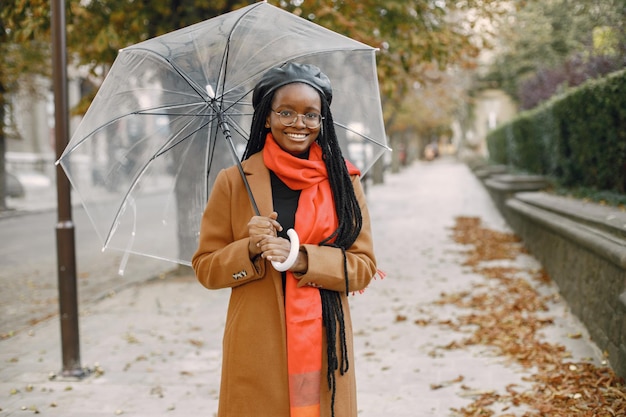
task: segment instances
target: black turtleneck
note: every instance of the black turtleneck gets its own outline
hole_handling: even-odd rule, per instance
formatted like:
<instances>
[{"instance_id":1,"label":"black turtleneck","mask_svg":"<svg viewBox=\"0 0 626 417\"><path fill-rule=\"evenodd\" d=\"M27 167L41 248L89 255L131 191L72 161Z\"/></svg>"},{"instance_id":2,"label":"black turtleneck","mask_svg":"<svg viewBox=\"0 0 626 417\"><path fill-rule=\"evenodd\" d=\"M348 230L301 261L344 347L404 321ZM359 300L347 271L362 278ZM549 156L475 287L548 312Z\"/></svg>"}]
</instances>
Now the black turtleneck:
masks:
<instances>
[{"instance_id":1,"label":"black turtleneck","mask_svg":"<svg viewBox=\"0 0 626 417\"><path fill-rule=\"evenodd\" d=\"M274 210L279 214L277 219L283 228L282 232L278 232L278 236L288 239L286 232L291 228L294 228L295 220L295 216L301 191L302 190L292 190L272 171L270 171L272 195ZM286 272L281 272L283 287L283 293L284 295L286 282Z\"/></svg>"},{"instance_id":2,"label":"black turtleneck","mask_svg":"<svg viewBox=\"0 0 626 417\"><path fill-rule=\"evenodd\" d=\"M272 194L272 198L274 209L278 214L278 221L284 229L277 234L284 238L288 238L286 233L289 228L294 228L295 220L295 215L298 204L298 200L300 196L301 190L292 190L272 171L270 171Z\"/></svg>"}]
</instances>

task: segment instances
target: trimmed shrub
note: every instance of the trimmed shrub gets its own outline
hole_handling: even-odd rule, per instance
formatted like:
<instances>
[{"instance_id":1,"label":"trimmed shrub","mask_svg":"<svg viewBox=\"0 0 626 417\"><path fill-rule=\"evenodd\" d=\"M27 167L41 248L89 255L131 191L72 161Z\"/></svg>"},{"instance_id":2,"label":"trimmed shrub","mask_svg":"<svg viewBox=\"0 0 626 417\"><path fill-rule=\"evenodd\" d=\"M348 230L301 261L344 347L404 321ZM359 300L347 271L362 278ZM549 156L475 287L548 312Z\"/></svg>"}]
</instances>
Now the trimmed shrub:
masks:
<instances>
[{"instance_id":1,"label":"trimmed shrub","mask_svg":"<svg viewBox=\"0 0 626 417\"><path fill-rule=\"evenodd\" d=\"M487 137L487 145L491 160L496 163L509 165L516 170L548 176L565 187L582 187L621 193L626 193L626 69L602 79L590 81L529 111L521 112L516 119L489 133Z\"/></svg>"}]
</instances>

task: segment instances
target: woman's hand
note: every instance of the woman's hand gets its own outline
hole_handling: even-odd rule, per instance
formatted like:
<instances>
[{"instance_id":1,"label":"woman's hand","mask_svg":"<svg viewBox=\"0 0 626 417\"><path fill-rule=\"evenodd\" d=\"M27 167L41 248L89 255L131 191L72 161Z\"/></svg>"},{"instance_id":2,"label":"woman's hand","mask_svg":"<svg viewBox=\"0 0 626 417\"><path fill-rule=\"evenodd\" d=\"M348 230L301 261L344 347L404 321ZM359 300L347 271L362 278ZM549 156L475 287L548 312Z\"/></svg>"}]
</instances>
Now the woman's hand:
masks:
<instances>
[{"instance_id":1,"label":"woman's hand","mask_svg":"<svg viewBox=\"0 0 626 417\"><path fill-rule=\"evenodd\" d=\"M285 262L289 254L291 247L291 242L287 239L281 237L271 236L266 236L260 241L259 246L261 250L261 257L270 261L278 262L280 263Z\"/></svg>"},{"instance_id":2,"label":"woman's hand","mask_svg":"<svg viewBox=\"0 0 626 417\"><path fill-rule=\"evenodd\" d=\"M278 232L284 229L277 220L278 215L275 211L268 216L253 216L248 223L249 243L249 258L253 259L258 256L268 260L283 263L287 258L291 248L291 242L287 239L282 238L277 236ZM292 272L305 273L308 269L308 257L305 251L300 251L295 263L290 269Z\"/></svg>"},{"instance_id":3,"label":"woman's hand","mask_svg":"<svg viewBox=\"0 0 626 417\"><path fill-rule=\"evenodd\" d=\"M280 237L269 236L269 237L262 239L259 245L261 249L261 256L269 261L281 263L285 262L289 255L291 248L291 241ZM301 249L298 253L296 260L289 270L295 273L306 273L308 269L308 256L305 250Z\"/></svg>"},{"instance_id":4,"label":"woman's hand","mask_svg":"<svg viewBox=\"0 0 626 417\"><path fill-rule=\"evenodd\" d=\"M248 223L249 243L249 253L250 259L253 259L257 256L262 254L261 242L265 239L272 238L276 238L278 231L282 231L283 228L277 220L278 215L276 212L272 212L269 216L253 216Z\"/></svg>"}]
</instances>

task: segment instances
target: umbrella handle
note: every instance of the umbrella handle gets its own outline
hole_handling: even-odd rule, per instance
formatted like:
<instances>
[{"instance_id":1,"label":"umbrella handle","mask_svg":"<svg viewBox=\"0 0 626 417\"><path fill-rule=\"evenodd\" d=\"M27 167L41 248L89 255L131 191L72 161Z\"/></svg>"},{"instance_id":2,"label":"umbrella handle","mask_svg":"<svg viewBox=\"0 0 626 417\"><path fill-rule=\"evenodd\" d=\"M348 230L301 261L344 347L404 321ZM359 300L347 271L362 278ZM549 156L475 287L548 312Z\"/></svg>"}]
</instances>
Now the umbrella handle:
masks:
<instances>
[{"instance_id":1,"label":"umbrella handle","mask_svg":"<svg viewBox=\"0 0 626 417\"><path fill-rule=\"evenodd\" d=\"M271 262L275 270L282 272L286 271L293 266L297 258L300 244L298 235L294 229L289 229L287 232L288 237L290 238L291 246L289 254L287 258L283 263L274 261Z\"/></svg>"}]
</instances>

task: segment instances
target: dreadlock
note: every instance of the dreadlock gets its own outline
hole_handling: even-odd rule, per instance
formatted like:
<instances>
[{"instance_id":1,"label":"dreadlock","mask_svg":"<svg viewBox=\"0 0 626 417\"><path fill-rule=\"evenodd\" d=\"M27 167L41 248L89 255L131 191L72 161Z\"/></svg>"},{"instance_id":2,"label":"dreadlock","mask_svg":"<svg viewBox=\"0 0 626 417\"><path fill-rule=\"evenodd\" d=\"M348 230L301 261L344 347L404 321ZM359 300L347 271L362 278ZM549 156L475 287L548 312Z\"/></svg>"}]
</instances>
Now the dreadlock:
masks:
<instances>
[{"instance_id":1,"label":"dreadlock","mask_svg":"<svg viewBox=\"0 0 626 417\"><path fill-rule=\"evenodd\" d=\"M345 251L352 245L357 238L362 228L362 216L360 208L338 141L329 104L324 95L320 94L322 106L322 125L317 141L322 150L322 155L328 174L329 181L335 205L338 227L332 234L318 244L322 245L336 247L342 250L344 262L343 271L346 295L349 295L349 286L346 255ZM339 292L320 289L320 293L322 305L322 318L327 338L327 383L332 393L331 398L332 415L334 416L334 405L336 389L336 370L342 375L349 369L348 351L346 341L346 331L341 296ZM245 160L254 154L262 150L265 144L266 136L270 129L265 127L266 119L270 111L274 93L265 96L257 107L252 120L250 137L242 159ZM337 351L339 347L340 357Z\"/></svg>"}]
</instances>

